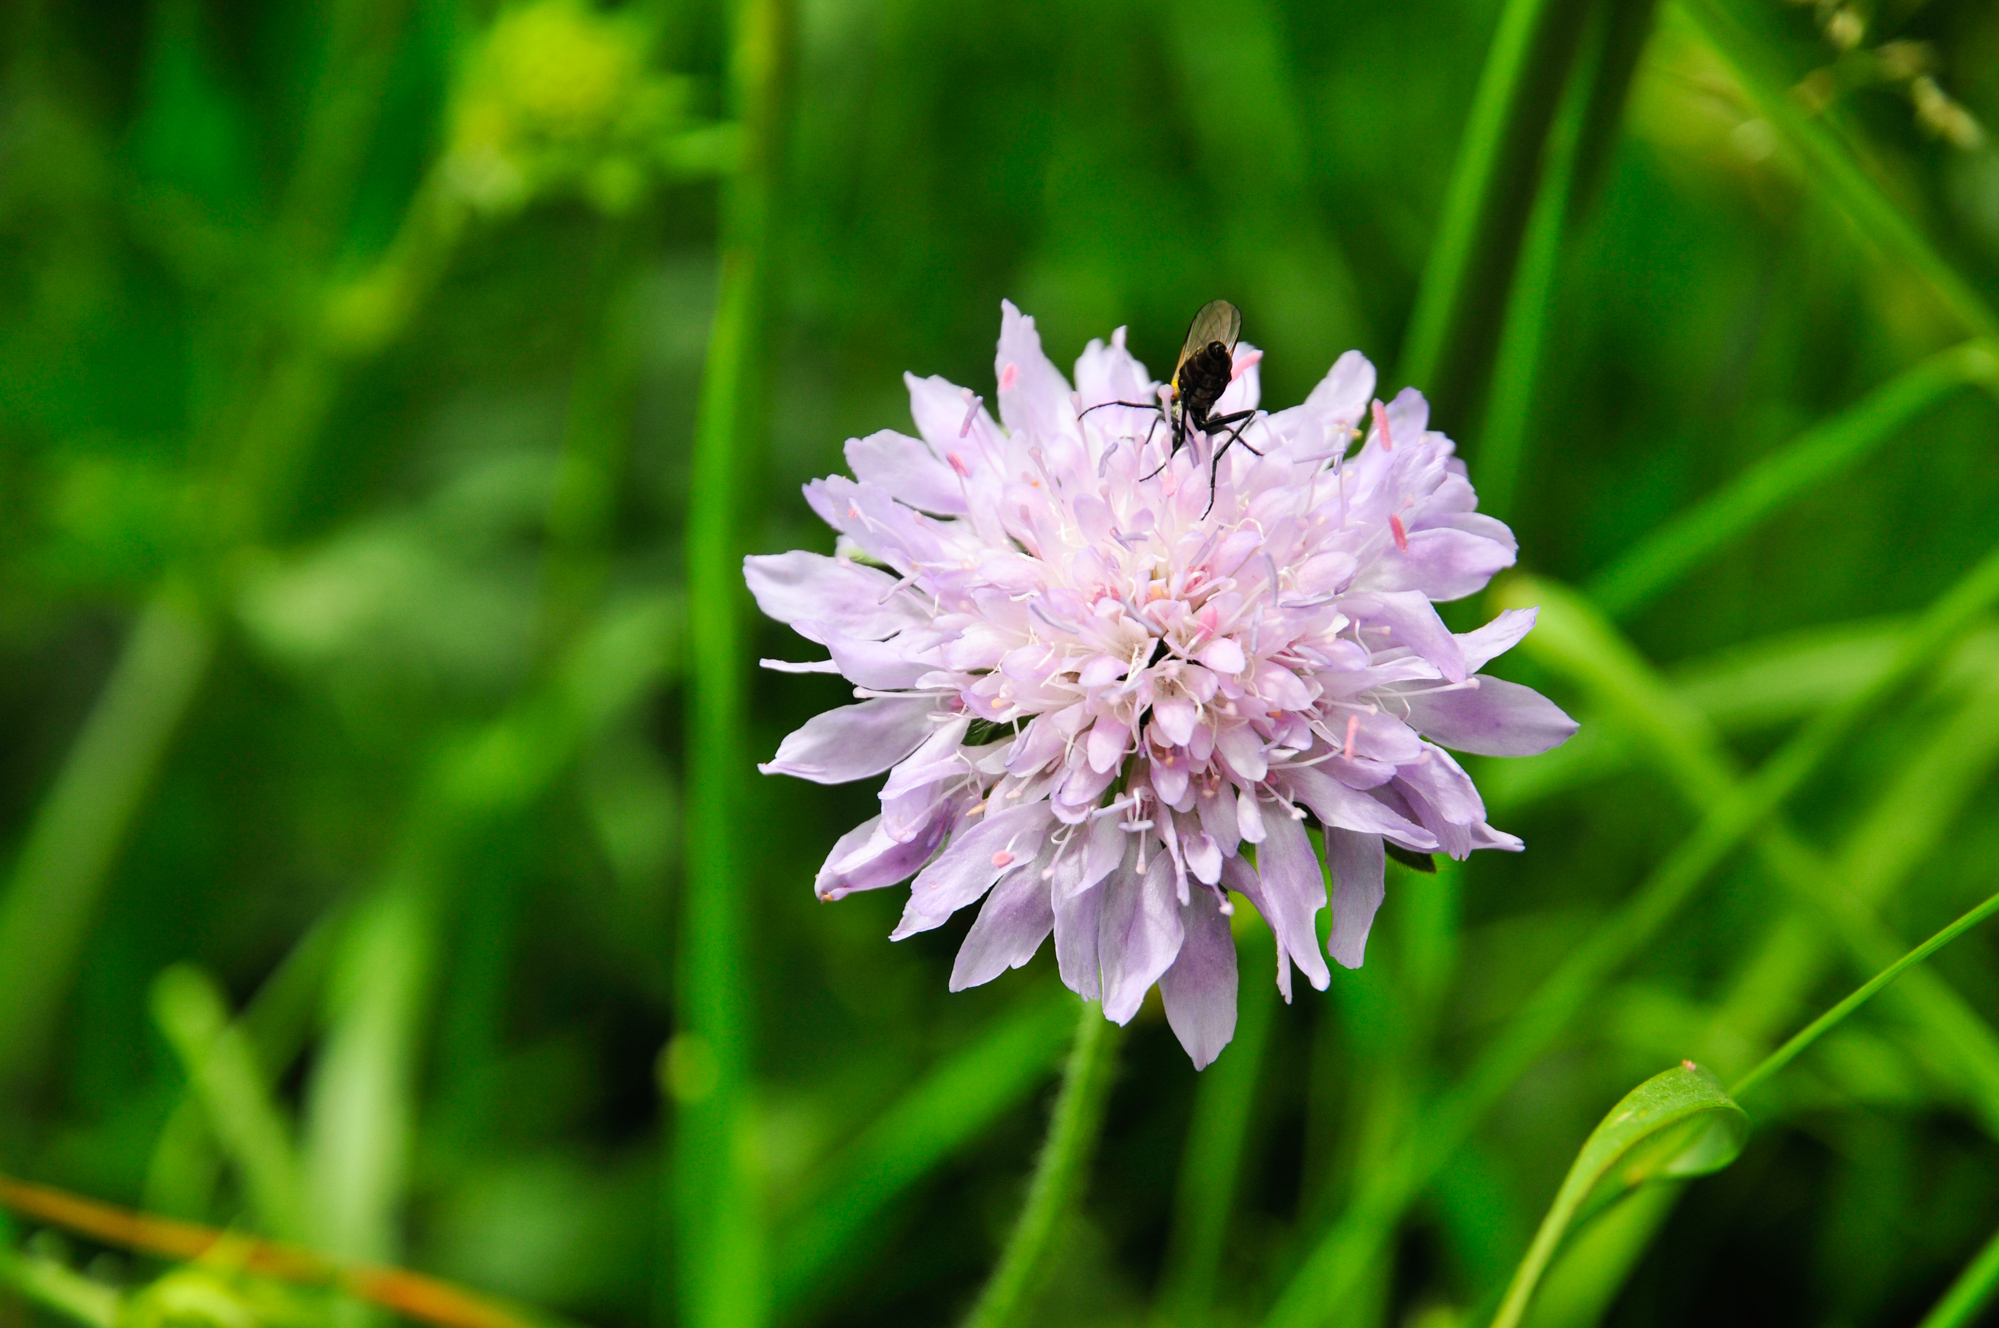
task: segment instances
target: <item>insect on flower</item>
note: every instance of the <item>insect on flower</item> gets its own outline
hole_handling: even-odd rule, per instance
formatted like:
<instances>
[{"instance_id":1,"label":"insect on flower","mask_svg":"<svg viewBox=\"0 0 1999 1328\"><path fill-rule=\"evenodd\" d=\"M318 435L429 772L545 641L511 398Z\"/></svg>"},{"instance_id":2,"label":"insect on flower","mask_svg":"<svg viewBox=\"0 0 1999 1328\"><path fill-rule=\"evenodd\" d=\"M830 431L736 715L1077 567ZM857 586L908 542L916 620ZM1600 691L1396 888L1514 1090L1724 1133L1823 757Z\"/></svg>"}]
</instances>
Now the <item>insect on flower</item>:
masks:
<instances>
[{"instance_id":1,"label":"insect on flower","mask_svg":"<svg viewBox=\"0 0 1999 1328\"><path fill-rule=\"evenodd\" d=\"M1214 488L1222 457L1235 442L1262 456L1241 434L1260 412L1252 408L1212 416L1213 409L1234 378L1234 353L1241 330L1241 311L1229 301L1216 299L1201 307L1192 321L1162 402L1142 403L1119 401L1099 403L1083 413L1112 405L1154 410L1169 424L1171 444L1167 458L1160 463L1161 470L1186 444L1190 431L1203 437L1212 448L1215 435L1227 430L1229 435L1210 455L1209 512L1214 503Z\"/></svg>"}]
</instances>

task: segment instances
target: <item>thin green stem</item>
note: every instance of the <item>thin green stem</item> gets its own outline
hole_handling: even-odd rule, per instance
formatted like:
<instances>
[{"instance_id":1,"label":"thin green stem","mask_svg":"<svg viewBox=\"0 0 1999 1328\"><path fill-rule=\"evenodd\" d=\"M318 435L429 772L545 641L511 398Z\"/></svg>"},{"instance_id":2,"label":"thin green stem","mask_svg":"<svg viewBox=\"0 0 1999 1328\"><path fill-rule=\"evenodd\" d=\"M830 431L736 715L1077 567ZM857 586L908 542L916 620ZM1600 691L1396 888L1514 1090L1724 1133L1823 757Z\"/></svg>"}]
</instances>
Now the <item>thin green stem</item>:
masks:
<instances>
[{"instance_id":1,"label":"thin green stem","mask_svg":"<svg viewBox=\"0 0 1999 1328\"><path fill-rule=\"evenodd\" d=\"M1544 343L1550 325L1585 120L1592 106L1595 77L1603 59L1608 21L1601 4L1590 7L1588 30L1545 146L1541 181L1526 228L1519 265L1509 297L1494 363L1493 381L1477 456L1480 509L1505 519L1512 514L1528 427L1536 397Z\"/></svg>"},{"instance_id":2,"label":"thin green stem","mask_svg":"<svg viewBox=\"0 0 1999 1328\"><path fill-rule=\"evenodd\" d=\"M1999 1233L1995 1233L1917 1328L1968 1328L1999 1289Z\"/></svg>"},{"instance_id":3,"label":"thin green stem","mask_svg":"<svg viewBox=\"0 0 1999 1328\"><path fill-rule=\"evenodd\" d=\"M1434 245L1423 274L1397 376L1436 395L1448 385L1462 400L1469 386L1457 381L1487 301L1506 288L1514 263L1516 246L1532 202L1543 140L1573 56L1578 0L1506 0L1476 92Z\"/></svg>"},{"instance_id":4,"label":"thin green stem","mask_svg":"<svg viewBox=\"0 0 1999 1328\"><path fill-rule=\"evenodd\" d=\"M744 169L724 186L718 303L699 395L686 531L689 660L687 911L678 981L680 1029L667 1055L668 1085L678 1103L673 1173L678 1319L690 1328L750 1328L767 1318L769 1298L749 1141L750 1016L748 1011L746 817L745 660L739 510L747 459L759 447L755 421L760 391L774 175L783 141L780 99L789 57L792 9L787 0L743 0L735 6L730 70L732 111L747 128Z\"/></svg>"},{"instance_id":5,"label":"thin green stem","mask_svg":"<svg viewBox=\"0 0 1999 1328\"><path fill-rule=\"evenodd\" d=\"M49 1036L116 859L170 743L208 668L216 632L203 610L177 583L160 590L144 609L49 794L38 807L0 902L0 1084L16 1080L31 1070Z\"/></svg>"},{"instance_id":6,"label":"thin green stem","mask_svg":"<svg viewBox=\"0 0 1999 1328\"><path fill-rule=\"evenodd\" d=\"M1163 1319L1178 1324L1207 1322L1235 1202L1237 1184L1246 1149L1250 1120L1278 999L1275 983L1247 975L1248 965L1238 961L1244 976L1238 996L1238 1022L1230 1047L1201 1077L1182 1159L1159 1305ZM1268 928L1260 919L1242 926L1237 948L1242 955L1267 952Z\"/></svg>"},{"instance_id":7,"label":"thin green stem","mask_svg":"<svg viewBox=\"0 0 1999 1328\"><path fill-rule=\"evenodd\" d=\"M1910 967L1921 962L1982 921L1999 911L1999 893L1995 893L1901 957L1787 1041L1741 1078L1730 1090L1729 1095L1738 1100L1778 1072L1827 1032L1870 1000Z\"/></svg>"},{"instance_id":8,"label":"thin green stem","mask_svg":"<svg viewBox=\"0 0 1999 1328\"><path fill-rule=\"evenodd\" d=\"M776 1301L780 1312L798 1306L842 1266L855 1267L868 1239L877 1235L881 1212L954 1153L982 1135L999 1118L1016 1109L1040 1085L1070 1040L1071 1018L1067 1000L1058 994L1028 1001L934 1069L877 1118L827 1168L827 1180L790 1199L800 1217L779 1245L775 1263Z\"/></svg>"},{"instance_id":9,"label":"thin green stem","mask_svg":"<svg viewBox=\"0 0 1999 1328\"><path fill-rule=\"evenodd\" d=\"M1095 1151L1116 1069L1116 1050L1122 1030L1104 1018L1100 1004L1084 1003L1048 1133L1026 1199L998 1262L964 1328L1004 1328L1024 1319L1059 1230L1080 1195Z\"/></svg>"},{"instance_id":10,"label":"thin green stem","mask_svg":"<svg viewBox=\"0 0 1999 1328\"><path fill-rule=\"evenodd\" d=\"M1991 343L1975 339L1924 360L1835 417L1821 423L1649 535L1591 581L1587 593L1611 618L1624 618L1650 602L1694 567L1751 531L1792 502L1853 465L1896 435L1909 421L1960 386L1999 379L1999 360ZM1481 492L1489 488L1488 472L1481 469Z\"/></svg>"}]
</instances>

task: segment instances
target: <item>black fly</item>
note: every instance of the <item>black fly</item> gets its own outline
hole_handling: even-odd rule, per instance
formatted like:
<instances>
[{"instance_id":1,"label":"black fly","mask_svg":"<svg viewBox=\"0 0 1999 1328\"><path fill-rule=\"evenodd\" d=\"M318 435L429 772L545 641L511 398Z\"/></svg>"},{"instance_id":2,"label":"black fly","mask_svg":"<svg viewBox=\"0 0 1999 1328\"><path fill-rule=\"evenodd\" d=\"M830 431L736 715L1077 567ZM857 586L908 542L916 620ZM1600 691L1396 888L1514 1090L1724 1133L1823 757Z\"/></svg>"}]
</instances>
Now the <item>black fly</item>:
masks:
<instances>
[{"instance_id":1,"label":"black fly","mask_svg":"<svg viewBox=\"0 0 1999 1328\"><path fill-rule=\"evenodd\" d=\"M1228 437L1212 453L1210 465L1210 499L1203 516L1212 510L1220 458L1237 441L1253 452L1257 451L1241 434L1258 412L1245 410L1219 415L1210 414L1233 378L1233 355L1241 327L1241 311L1227 301L1217 299L1203 306L1193 319L1170 381L1170 391L1163 403L1104 402L1083 412L1117 405L1158 411L1170 427L1171 447L1161 471L1186 444L1190 432L1201 434L1212 443L1215 435L1226 432Z\"/></svg>"}]
</instances>

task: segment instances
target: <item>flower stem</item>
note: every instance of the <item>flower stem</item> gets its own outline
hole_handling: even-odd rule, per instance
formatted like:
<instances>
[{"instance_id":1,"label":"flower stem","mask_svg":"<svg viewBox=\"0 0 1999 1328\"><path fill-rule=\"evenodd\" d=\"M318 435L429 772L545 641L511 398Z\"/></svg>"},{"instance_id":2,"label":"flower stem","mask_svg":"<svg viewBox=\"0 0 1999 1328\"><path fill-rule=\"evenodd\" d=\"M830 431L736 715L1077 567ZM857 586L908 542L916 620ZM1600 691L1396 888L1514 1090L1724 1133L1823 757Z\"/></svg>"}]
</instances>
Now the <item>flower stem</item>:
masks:
<instances>
[{"instance_id":1,"label":"flower stem","mask_svg":"<svg viewBox=\"0 0 1999 1328\"><path fill-rule=\"evenodd\" d=\"M1897 960L1786 1042L1735 1084L1729 1095L1738 1100L1779 1071L1820 1037L1864 1004L1904 972L1999 910L1999 894L1994 894Z\"/></svg>"},{"instance_id":2,"label":"flower stem","mask_svg":"<svg viewBox=\"0 0 1999 1328\"><path fill-rule=\"evenodd\" d=\"M1099 1136L1116 1063L1115 1049L1122 1030L1104 1017L1099 1003L1084 1004L1045 1143L1025 1202L996 1268L966 1322L966 1328L1003 1328L1019 1319L1043 1272L1056 1232L1078 1196Z\"/></svg>"}]
</instances>

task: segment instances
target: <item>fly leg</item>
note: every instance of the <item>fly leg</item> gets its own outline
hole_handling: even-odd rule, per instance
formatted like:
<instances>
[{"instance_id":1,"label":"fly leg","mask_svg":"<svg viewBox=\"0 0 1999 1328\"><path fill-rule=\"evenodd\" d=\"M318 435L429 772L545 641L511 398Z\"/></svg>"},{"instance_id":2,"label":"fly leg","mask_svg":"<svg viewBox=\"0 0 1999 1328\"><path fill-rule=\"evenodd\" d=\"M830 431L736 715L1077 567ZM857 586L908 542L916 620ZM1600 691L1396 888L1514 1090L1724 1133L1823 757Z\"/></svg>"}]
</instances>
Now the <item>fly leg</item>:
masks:
<instances>
[{"instance_id":1,"label":"fly leg","mask_svg":"<svg viewBox=\"0 0 1999 1328\"><path fill-rule=\"evenodd\" d=\"M1204 519L1214 505L1220 460L1231 445L1240 442L1246 449L1259 456L1264 455L1242 436L1243 432L1261 412L1253 408L1207 419L1203 424L1203 433L1211 437L1231 425L1235 426L1211 457L1210 496L1208 507L1203 512Z\"/></svg>"}]
</instances>

